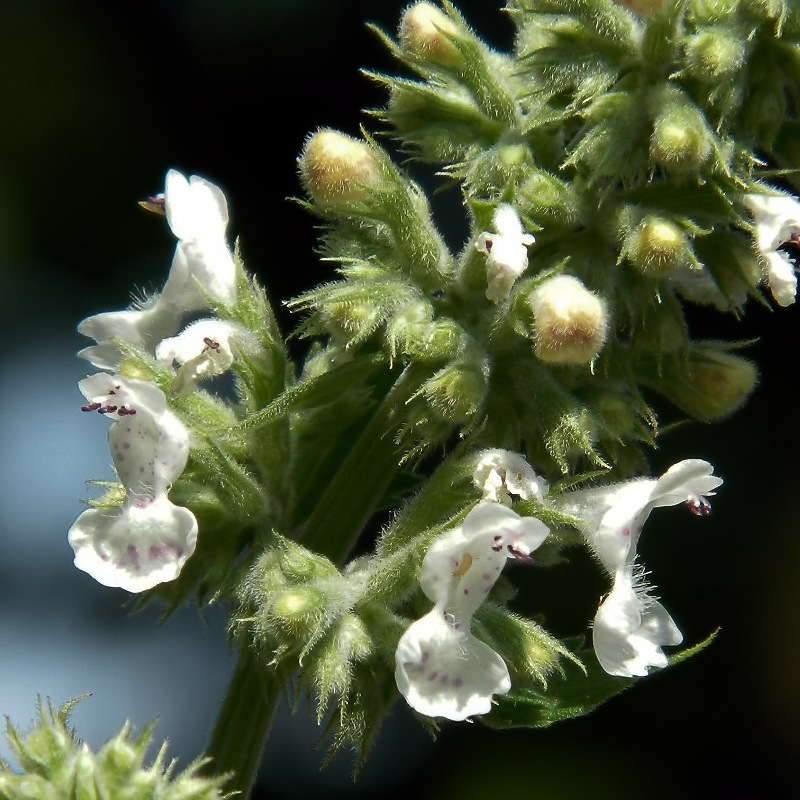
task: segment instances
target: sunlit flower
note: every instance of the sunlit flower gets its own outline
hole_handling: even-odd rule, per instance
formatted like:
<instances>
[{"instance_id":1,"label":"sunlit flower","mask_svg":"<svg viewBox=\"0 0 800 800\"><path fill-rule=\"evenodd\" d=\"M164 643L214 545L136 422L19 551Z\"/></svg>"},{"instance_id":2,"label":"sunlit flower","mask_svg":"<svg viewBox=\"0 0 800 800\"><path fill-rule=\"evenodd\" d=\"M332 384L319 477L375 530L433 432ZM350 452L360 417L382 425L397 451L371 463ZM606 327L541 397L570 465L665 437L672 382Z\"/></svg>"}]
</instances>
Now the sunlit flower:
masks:
<instances>
[{"instance_id":1,"label":"sunlit flower","mask_svg":"<svg viewBox=\"0 0 800 800\"><path fill-rule=\"evenodd\" d=\"M486 297L495 303L507 298L516 279L524 272L528 265L527 247L535 242L533 235L524 232L518 213L513 206L503 203L496 208L493 218L495 233L482 232L475 243L476 248L487 255L487 285Z\"/></svg>"},{"instance_id":2,"label":"sunlit flower","mask_svg":"<svg viewBox=\"0 0 800 800\"><path fill-rule=\"evenodd\" d=\"M233 345L235 340L243 344L248 333L241 327L219 319L203 319L191 324L177 336L165 339L156 348L156 360L167 365L179 364L173 383L173 391L178 395L186 395L195 390L198 380L222 375L232 366L234 359Z\"/></svg>"},{"instance_id":3,"label":"sunlit flower","mask_svg":"<svg viewBox=\"0 0 800 800\"><path fill-rule=\"evenodd\" d=\"M165 214L171 229L178 241L169 276L161 294L161 302L168 303L184 311L194 311L208 307L203 293L226 305L233 305L236 299L236 272L234 260L226 239L226 232L229 219L226 197L220 188L199 176L191 176L188 180L175 169L167 172L164 199Z\"/></svg>"},{"instance_id":4,"label":"sunlit flower","mask_svg":"<svg viewBox=\"0 0 800 800\"><path fill-rule=\"evenodd\" d=\"M109 431L109 442L116 471L127 497L121 507L89 509L80 515L69 531L68 540L75 553L75 565L104 585L120 587L132 592L140 592L177 577L196 547L197 523L191 511L173 504L167 497L172 483L183 471L189 455L189 439L187 429L167 407L164 393L153 384L106 373L99 373L80 381L79 388L89 402L82 409L88 412L95 411L114 420Z\"/></svg>"},{"instance_id":5,"label":"sunlit flower","mask_svg":"<svg viewBox=\"0 0 800 800\"><path fill-rule=\"evenodd\" d=\"M659 478L642 478L600 487L578 490L558 495L550 501L558 509L585 521L584 536L613 581L612 590L598 609L593 626L594 649L601 666L609 674L627 677L646 675L649 667L665 667L668 660L660 647L681 643L682 637L673 620L660 603L648 593L644 570L636 561L636 549L643 525L653 508L684 503L695 514L705 516L712 510L707 499L723 481L713 474L713 467L704 460L688 459L673 465Z\"/></svg>"},{"instance_id":6,"label":"sunlit flower","mask_svg":"<svg viewBox=\"0 0 800 800\"><path fill-rule=\"evenodd\" d=\"M522 455L511 451L502 449L487 449L479 454L478 462L473 474L473 482L483 495L483 499L511 506L513 498L542 501L549 490L549 484L536 474Z\"/></svg>"},{"instance_id":7,"label":"sunlit flower","mask_svg":"<svg viewBox=\"0 0 800 800\"><path fill-rule=\"evenodd\" d=\"M411 707L424 715L459 720L490 711L493 694L505 694L510 688L510 679L505 663L499 654L471 634L471 618L489 594L509 557L530 562L530 553L544 541L549 531L541 521L531 517L521 517L505 506L495 502L482 502L469 512L461 525L447 532L430 547L423 561L420 578L421 588L435 606L429 613L411 624L399 641L396 653L396 680L399 689Z\"/></svg>"},{"instance_id":8,"label":"sunlit flower","mask_svg":"<svg viewBox=\"0 0 800 800\"><path fill-rule=\"evenodd\" d=\"M99 313L84 320L78 326L79 332L95 340L96 344L83 349L78 354L98 368L113 370L119 367L123 357L120 342L152 354L158 342L174 334L179 328L185 315L207 307L206 297L230 306L236 300L236 272L234 260L226 240L228 214L225 196L217 186L197 176L187 179L175 170L169 170L163 199L164 211L170 226L178 241L170 272L162 291L125 310Z\"/></svg>"},{"instance_id":9,"label":"sunlit flower","mask_svg":"<svg viewBox=\"0 0 800 800\"><path fill-rule=\"evenodd\" d=\"M796 260L800 251L800 203L796 198L785 195L768 195L751 193L744 197L744 202L753 214L755 225L755 240L757 249L766 266L767 280L774 298L779 305L786 306L794 304L797 291ZM792 250L795 261L789 256Z\"/></svg>"}]
</instances>

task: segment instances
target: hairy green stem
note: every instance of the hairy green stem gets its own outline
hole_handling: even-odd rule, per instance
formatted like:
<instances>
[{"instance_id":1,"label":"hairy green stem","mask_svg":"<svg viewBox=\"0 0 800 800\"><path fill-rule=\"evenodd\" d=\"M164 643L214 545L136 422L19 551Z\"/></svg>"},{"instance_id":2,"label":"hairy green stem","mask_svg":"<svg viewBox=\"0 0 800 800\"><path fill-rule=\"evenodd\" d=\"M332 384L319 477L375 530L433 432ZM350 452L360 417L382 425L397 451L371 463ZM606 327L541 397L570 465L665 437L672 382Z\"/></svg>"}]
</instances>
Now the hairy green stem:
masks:
<instances>
[{"instance_id":1,"label":"hairy green stem","mask_svg":"<svg viewBox=\"0 0 800 800\"><path fill-rule=\"evenodd\" d=\"M215 774L232 773L226 789L241 792L238 796L244 800L249 797L254 785L269 730L280 694L280 675L276 672L268 675L258 663L256 654L247 643L243 643L229 686L210 738L206 753L211 760L207 768Z\"/></svg>"}]
</instances>

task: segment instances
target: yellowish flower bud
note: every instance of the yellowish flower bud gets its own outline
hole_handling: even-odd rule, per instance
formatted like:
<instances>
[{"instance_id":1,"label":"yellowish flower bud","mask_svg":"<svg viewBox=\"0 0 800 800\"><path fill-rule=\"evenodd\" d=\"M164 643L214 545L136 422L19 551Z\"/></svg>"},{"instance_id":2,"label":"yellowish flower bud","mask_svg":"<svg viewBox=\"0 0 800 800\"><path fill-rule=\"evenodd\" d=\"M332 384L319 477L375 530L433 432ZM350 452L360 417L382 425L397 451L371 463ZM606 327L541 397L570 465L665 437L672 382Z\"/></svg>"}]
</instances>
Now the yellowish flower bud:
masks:
<instances>
[{"instance_id":1,"label":"yellowish flower bud","mask_svg":"<svg viewBox=\"0 0 800 800\"><path fill-rule=\"evenodd\" d=\"M451 38L458 35L458 29L451 19L429 2L419 2L408 8L403 15L400 23L398 35L402 48L420 60L444 67L458 67L462 61L462 54Z\"/></svg>"},{"instance_id":2,"label":"yellowish flower bud","mask_svg":"<svg viewBox=\"0 0 800 800\"><path fill-rule=\"evenodd\" d=\"M714 30L694 35L689 40L686 50L687 63L691 73L708 82L718 81L732 75L743 63L745 54L744 45L741 39L721 30Z\"/></svg>"},{"instance_id":3,"label":"yellowish flower bud","mask_svg":"<svg viewBox=\"0 0 800 800\"><path fill-rule=\"evenodd\" d=\"M690 246L686 235L679 226L666 219L651 216L646 218L626 237L623 247L623 253L640 272L650 277L658 277L675 269L690 263Z\"/></svg>"},{"instance_id":4,"label":"yellowish flower bud","mask_svg":"<svg viewBox=\"0 0 800 800\"><path fill-rule=\"evenodd\" d=\"M332 129L321 129L307 139L298 161L300 177L307 192L320 205L329 205L337 202L362 201L369 198L369 187L376 186L381 182L380 164L373 150L364 142Z\"/></svg>"},{"instance_id":5,"label":"yellowish flower bud","mask_svg":"<svg viewBox=\"0 0 800 800\"><path fill-rule=\"evenodd\" d=\"M534 353L543 361L554 364L585 364L591 362L597 355L605 342L608 325L608 318L605 301L600 297L586 288L577 278L567 275L558 275L546 280L533 291L528 300L534 314Z\"/></svg>"},{"instance_id":6,"label":"yellowish flower bud","mask_svg":"<svg viewBox=\"0 0 800 800\"><path fill-rule=\"evenodd\" d=\"M651 139L650 154L653 161L660 166L673 170L688 171L698 169L707 161L712 151L712 144L705 120L701 112L689 105L671 104L664 109L655 122Z\"/></svg>"},{"instance_id":7,"label":"yellowish flower bud","mask_svg":"<svg viewBox=\"0 0 800 800\"><path fill-rule=\"evenodd\" d=\"M296 633L301 634L312 630L317 620L324 611L325 598L321 592L308 586L296 586L279 592L275 595L270 610L272 616L290 630Z\"/></svg>"}]
</instances>

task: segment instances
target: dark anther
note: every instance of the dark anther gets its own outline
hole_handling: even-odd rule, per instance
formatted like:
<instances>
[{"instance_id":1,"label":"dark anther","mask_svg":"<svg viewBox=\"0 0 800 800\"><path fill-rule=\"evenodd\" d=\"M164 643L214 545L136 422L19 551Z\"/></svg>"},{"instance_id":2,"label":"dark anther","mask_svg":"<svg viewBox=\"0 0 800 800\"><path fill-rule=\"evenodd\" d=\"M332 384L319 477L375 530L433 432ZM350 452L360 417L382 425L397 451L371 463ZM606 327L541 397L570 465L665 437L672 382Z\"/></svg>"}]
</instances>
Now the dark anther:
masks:
<instances>
[{"instance_id":1,"label":"dark anther","mask_svg":"<svg viewBox=\"0 0 800 800\"><path fill-rule=\"evenodd\" d=\"M136 409L125 406L121 406L118 412L120 416L131 416L136 414Z\"/></svg>"},{"instance_id":2,"label":"dark anther","mask_svg":"<svg viewBox=\"0 0 800 800\"><path fill-rule=\"evenodd\" d=\"M101 408L101 403L97 402L93 402L88 404L81 407L81 411L86 412L91 412L97 410Z\"/></svg>"},{"instance_id":3,"label":"dark anther","mask_svg":"<svg viewBox=\"0 0 800 800\"><path fill-rule=\"evenodd\" d=\"M710 502L704 498L700 497L701 498L690 498L685 501L685 505L692 514L703 517L711 515L712 509Z\"/></svg>"},{"instance_id":4,"label":"dark anther","mask_svg":"<svg viewBox=\"0 0 800 800\"><path fill-rule=\"evenodd\" d=\"M487 252L491 252L491 250L493 245L493 241L490 239L485 239L485 244Z\"/></svg>"},{"instance_id":5,"label":"dark anther","mask_svg":"<svg viewBox=\"0 0 800 800\"><path fill-rule=\"evenodd\" d=\"M512 545L508 543L507 548L510 554L515 558L527 564L533 564L534 562L532 557L527 553L525 553Z\"/></svg>"},{"instance_id":6,"label":"dark anther","mask_svg":"<svg viewBox=\"0 0 800 800\"><path fill-rule=\"evenodd\" d=\"M217 351L220 349L220 344L209 337L203 337L203 341L207 348Z\"/></svg>"},{"instance_id":7,"label":"dark anther","mask_svg":"<svg viewBox=\"0 0 800 800\"><path fill-rule=\"evenodd\" d=\"M118 407L115 405L109 405L98 408L98 413L102 414L113 413L117 411Z\"/></svg>"}]
</instances>

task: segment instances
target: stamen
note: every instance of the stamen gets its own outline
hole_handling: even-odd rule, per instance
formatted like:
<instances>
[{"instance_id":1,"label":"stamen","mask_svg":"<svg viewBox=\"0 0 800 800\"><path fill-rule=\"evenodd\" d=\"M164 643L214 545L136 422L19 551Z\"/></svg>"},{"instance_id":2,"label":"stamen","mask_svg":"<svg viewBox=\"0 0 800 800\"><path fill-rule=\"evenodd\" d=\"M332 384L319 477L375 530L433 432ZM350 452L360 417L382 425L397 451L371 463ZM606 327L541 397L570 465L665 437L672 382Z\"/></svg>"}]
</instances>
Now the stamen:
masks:
<instances>
[{"instance_id":1,"label":"stamen","mask_svg":"<svg viewBox=\"0 0 800 800\"><path fill-rule=\"evenodd\" d=\"M509 552L513 557L522 562L528 564L533 564L534 562L533 558L529 554L524 552L513 545L508 543L507 548Z\"/></svg>"},{"instance_id":2,"label":"stamen","mask_svg":"<svg viewBox=\"0 0 800 800\"><path fill-rule=\"evenodd\" d=\"M101 408L101 403L97 402L93 402L88 404L81 407L81 411L86 412L90 412L95 411Z\"/></svg>"},{"instance_id":3,"label":"stamen","mask_svg":"<svg viewBox=\"0 0 800 800\"><path fill-rule=\"evenodd\" d=\"M690 512L697 516L705 517L711 515L712 509L710 502L705 497L689 497L684 503Z\"/></svg>"}]
</instances>

